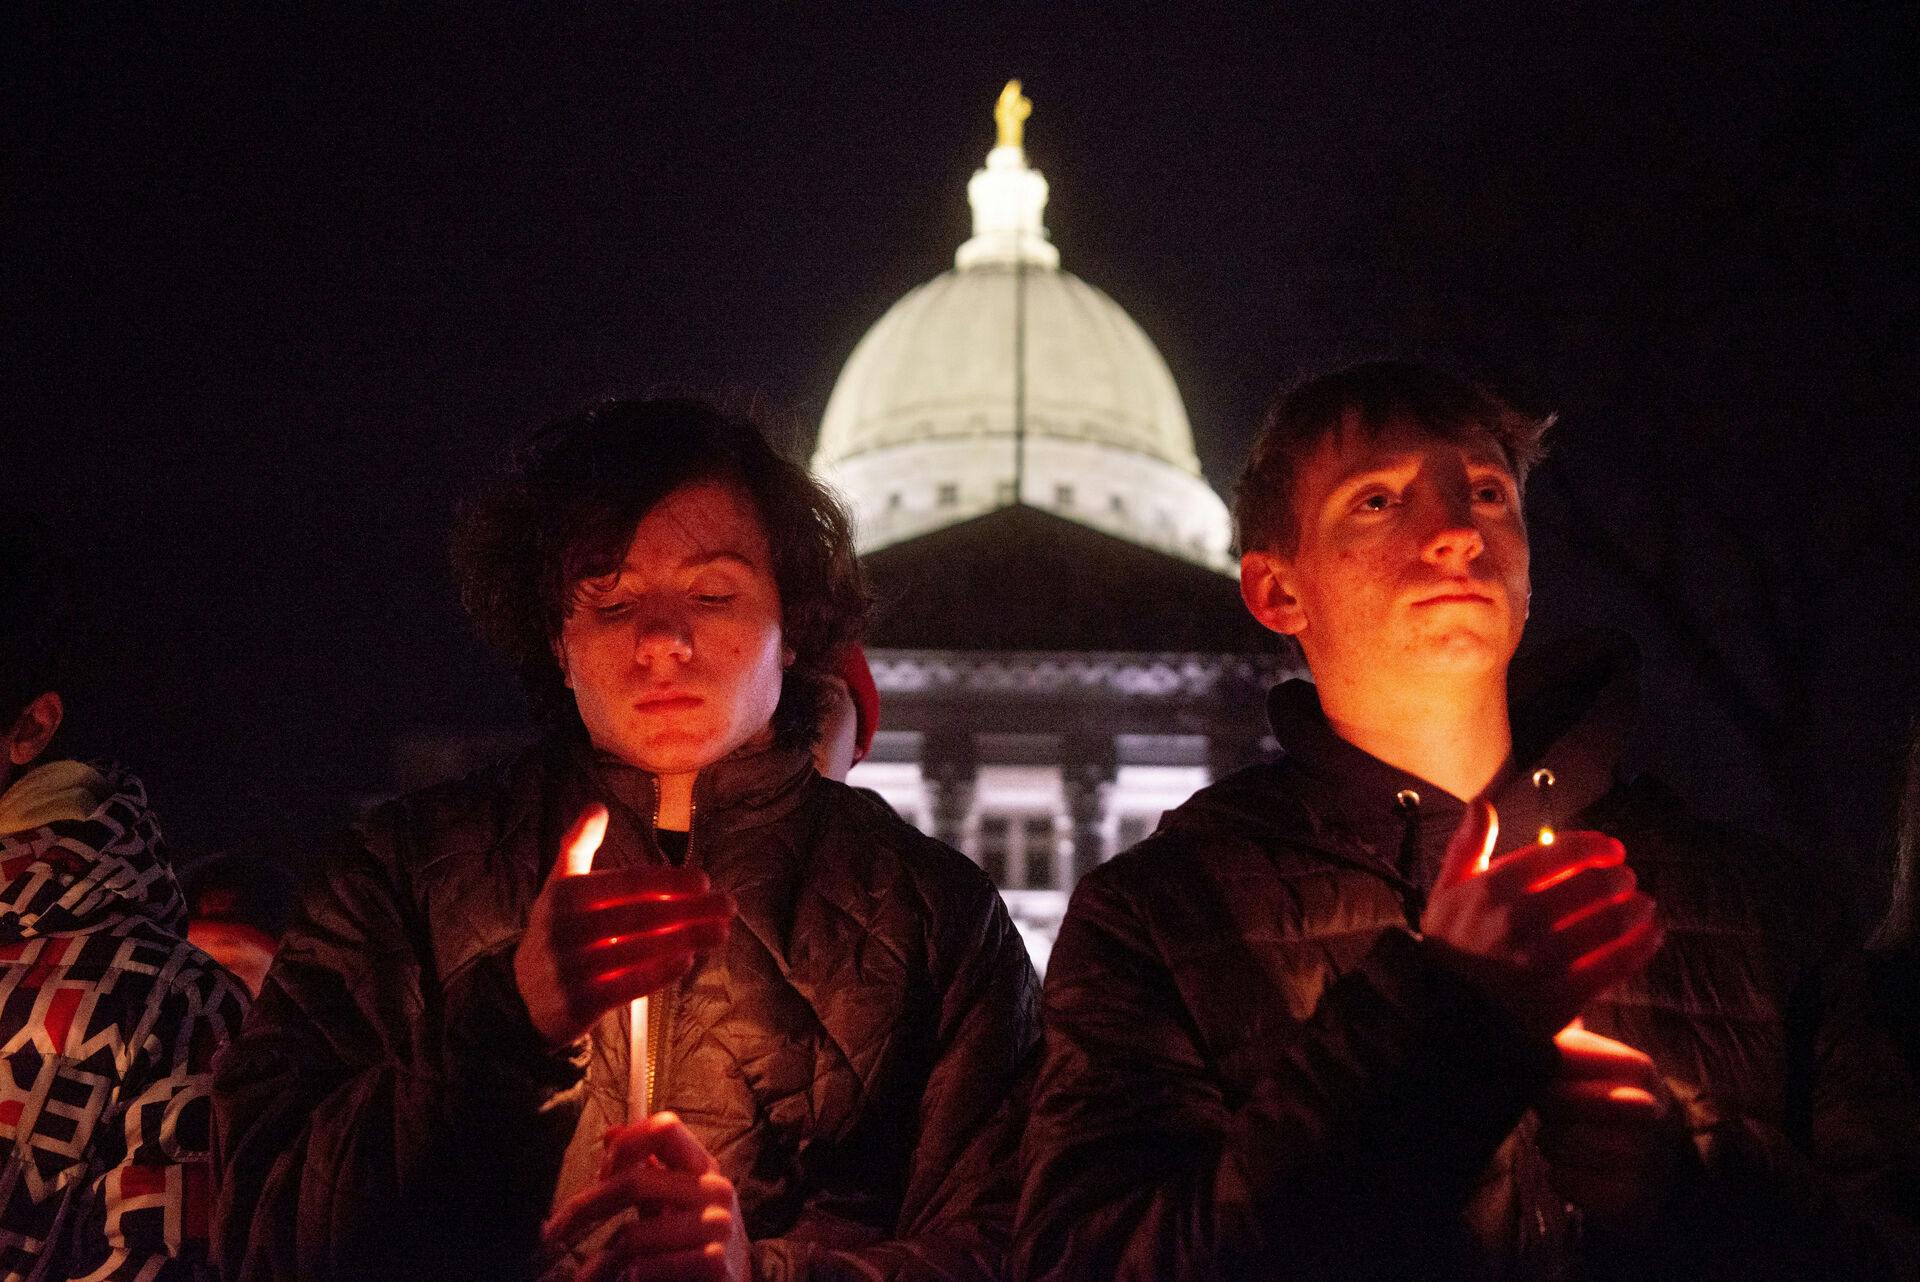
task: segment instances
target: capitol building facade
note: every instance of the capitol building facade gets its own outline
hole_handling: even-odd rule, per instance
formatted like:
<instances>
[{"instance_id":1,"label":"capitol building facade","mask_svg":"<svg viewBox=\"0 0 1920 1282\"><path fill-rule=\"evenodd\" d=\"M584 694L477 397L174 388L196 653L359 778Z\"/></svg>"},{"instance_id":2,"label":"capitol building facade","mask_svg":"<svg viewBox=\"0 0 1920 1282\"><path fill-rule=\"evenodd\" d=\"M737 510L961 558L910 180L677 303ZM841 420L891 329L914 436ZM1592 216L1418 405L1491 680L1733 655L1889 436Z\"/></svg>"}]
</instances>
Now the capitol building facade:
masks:
<instances>
[{"instance_id":1,"label":"capitol building facade","mask_svg":"<svg viewBox=\"0 0 1920 1282\"><path fill-rule=\"evenodd\" d=\"M1293 669L1238 601L1228 509L1202 475L1182 399L1162 357L1141 328L1103 292L1064 270L1043 222L1049 184L1027 161L1022 138L1028 105L1013 82L997 103L998 142L967 187L974 225L951 270L910 292L874 323L847 360L824 411L812 467L847 499L879 601L868 653L882 697L881 732L849 781L876 790L907 819L967 853L994 878L1042 969L1076 878L1150 832L1162 812L1264 747L1264 690Z\"/></svg>"}]
</instances>

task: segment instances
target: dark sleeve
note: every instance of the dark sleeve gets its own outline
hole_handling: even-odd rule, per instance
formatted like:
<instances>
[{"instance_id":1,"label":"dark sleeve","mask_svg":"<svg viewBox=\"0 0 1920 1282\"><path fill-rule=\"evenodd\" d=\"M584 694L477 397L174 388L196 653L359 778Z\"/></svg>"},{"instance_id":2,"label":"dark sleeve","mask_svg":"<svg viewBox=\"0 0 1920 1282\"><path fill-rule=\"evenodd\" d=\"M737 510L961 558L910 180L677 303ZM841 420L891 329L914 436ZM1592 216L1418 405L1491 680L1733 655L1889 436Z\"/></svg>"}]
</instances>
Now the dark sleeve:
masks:
<instances>
[{"instance_id":1,"label":"dark sleeve","mask_svg":"<svg viewBox=\"0 0 1920 1282\"><path fill-rule=\"evenodd\" d=\"M791 1233L754 1243L755 1265L762 1282L875 1282L880 1279L983 1282L1004 1277L1019 1182L1017 1155L1028 1087L1038 1047L1037 980L1022 941L997 894L981 879L958 899L966 910L945 914L932 950L933 998L939 1005L934 1057L913 1119L916 1135L894 1238L853 1250L823 1245L839 1235L831 1209L811 1199Z\"/></svg>"},{"instance_id":2,"label":"dark sleeve","mask_svg":"<svg viewBox=\"0 0 1920 1282\"><path fill-rule=\"evenodd\" d=\"M1740 1279L1838 1277L1863 1280L1920 1277L1920 1238L1913 1217L1920 1192L1920 1092L1893 1038L1876 979L1863 955L1848 953L1808 974L1788 1013L1789 1109L1785 1128L1730 1109L1709 1087L1673 1082L1685 1108L1698 1160L1688 1161L1661 1214L1645 1235L1597 1240L1596 1247L1610 1248L1621 1273L1664 1278L1680 1267L1694 1277Z\"/></svg>"},{"instance_id":3,"label":"dark sleeve","mask_svg":"<svg viewBox=\"0 0 1920 1282\"><path fill-rule=\"evenodd\" d=\"M221 1178L215 1225L216 1259L227 1281L440 1275L475 1261L471 1276L512 1277L523 1271L550 1197L561 1154L578 1117L579 1063L545 1052L513 984L510 940L442 984L429 972L423 929L397 884L396 866L358 843L310 888L238 1040L221 1056L215 1078L215 1111Z\"/></svg>"},{"instance_id":4,"label":"dark sleeve","mask_svg":"<svg viewBox=\"0 0 1920 1282\"><path fill-rule=\"evenodd\" d=\"M1226 968L1205 980L1247 992L1252 1043L1233 1052L1262 1067L1250 1090L1232 1094L1198 1039L1172 975L1128 895L1096 873L1076 893L1051 960L1045 991L1046 1048L1024 1146L1025 1181L1016 1242L1016 1272L1024 1278L1137 1280L1353 1276L1341 1256L1392 1257L1407 1248L1426 1263L1408 1276L1448 1273L1435 1225L1458 1237L1461 1211L1487 1163L1547 1077L1555 1056L1550 1040L1527 1037L1404 930L1385 932L1358 966L1329 985L1305 1020L1289 1020L1255 978Z\"/></svg>"}]
</instances>

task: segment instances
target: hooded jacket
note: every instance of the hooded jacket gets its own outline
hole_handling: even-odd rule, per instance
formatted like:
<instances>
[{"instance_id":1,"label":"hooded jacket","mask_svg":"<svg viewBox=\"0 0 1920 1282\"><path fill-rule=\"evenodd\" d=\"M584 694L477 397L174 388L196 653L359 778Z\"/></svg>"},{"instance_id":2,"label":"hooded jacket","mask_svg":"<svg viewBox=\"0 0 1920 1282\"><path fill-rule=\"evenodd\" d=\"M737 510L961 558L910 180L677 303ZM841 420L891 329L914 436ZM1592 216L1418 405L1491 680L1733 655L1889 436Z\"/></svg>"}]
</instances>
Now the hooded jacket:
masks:
<instances>
[{"instance_id":1,"label":"hooded jacket","mask_svg":"<svg viewBox=\"0 0 1920 1282\"><path fill-rule=\"evenodd\" d=\"M1536 682L1516 675L1515 762L1488 791L1501 816L1501 853L1531 841L1542 823L1616 835L1668 931L1658 956L1583 1012L1588 1028L1647 1051L1675 1088L1695 1143L1666 1204L1631 1239L1586 1232L1550 1188L1529 1108L1552 1076L1558 1054L1435 958L1416 928L1463 803L1337 738L1306 682L1279 686L1269 708L1285 755L1227 777L1167 815L1152 838L1089 875L1074 894L1046 981L1047 1047L1026 1137L1016 1260L1023 1277L1053 1279L1608 1277L1876 1277L1911 1269L1911 1229L1887 1211L1894 1191L1915 1175L1912 1085L1868 1016L1857 959L1836 946L1815 885L1798 862L1749 838L1700 822L1660 785L1615 771L1633 703L1630 653L1591 637L1558 652Z\"/></svg>"},{"instance_id":2,"label":"hooded jacket","mask_svg":"<svg viewBox=\"0 0 1920 1282\"><path fill-rule=\"evenodd\" d=\"M612 821L595 866L659 862L651 777L550 742L497 769L381 807L307 893L245 1031L220 1066L217 1112L224 1173L217 1242L227 1279L567 1275L569 1262L539 1256L537 1230L554 1203L593 1180L604 1130L627 1119L627 1011L608 1012L571 1056L544 1049L513 983L512 956L566 828L590 801L608 804ZM1037 1045L1037 980L997 894L975 866L848 788L817 776L803 751L775 749L709 766L696 780L689 858L738 903L729 941L656 999L649 1026L659 1028L654 1105L677 1112L735 1185L761 1279L986 1279L1002 1273L1016 1188L1019 1113Z\"/></svg>"},{"instance_id":3,"label":"hooded jacket","mask_svg":"<svg viewBox=\"0 0 1920 1282\"><path fill-rule=\"evenodd\" d=\"M211 1065L216 1051L238 1031L246 999L235 980L184 939L185 913L180 891L161 853L161 835L138 779L109 769L88 812L0 836L0 1141L6 1145L4 1176L0 1176L0 1278L210 1279L207 1246L211 1201Z\"/></svg>"}]
</instances>

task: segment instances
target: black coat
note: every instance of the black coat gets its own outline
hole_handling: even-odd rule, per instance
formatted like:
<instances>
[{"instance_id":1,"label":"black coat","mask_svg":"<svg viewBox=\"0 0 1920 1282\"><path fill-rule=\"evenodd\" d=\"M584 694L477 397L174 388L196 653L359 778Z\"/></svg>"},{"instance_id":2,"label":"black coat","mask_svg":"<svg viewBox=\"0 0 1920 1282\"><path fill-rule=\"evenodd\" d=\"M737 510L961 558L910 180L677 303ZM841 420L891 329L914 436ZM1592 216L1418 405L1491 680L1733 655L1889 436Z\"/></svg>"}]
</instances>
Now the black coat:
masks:
<instances>
[{"instance_id":1,"label":"black coat","mask_svg":"<svg viewBox=\"0 0 1920 1282\"><path fill-rule=\"evenodd\" d=\"M614 818L598 864L659 861L648 776L594 762L580 749L549 743L497 769L381 807L308 893L244 1031L218 1067L216 1106L223 1173L215 1238L228 1279L527 1275L555 1265L537 1258L536 1231L554 1202L593 1179L600 1134L627 1119L625 1011L609 1012L572 1057L545 1051L515 990L510 959L565 828L590 800L608 802ZM818 777L802 753L774 750L711 767L697 779L691 858L739 903L730 938L677 986L655 1103L678 1112L735 1184L762 1278L989 1278L1001 1275L1017 1182L1012 1163L1037 1036L1034 971L996 893L975 866L848 788Z\"/></svg>"},{"instance_id":2,"label":"black coat","mask_svg":"<svg viewBox=\"0 0 1920 1282\"><path fill-rule=\"evenodd\" d=\"M1304 682L1275 691L1273 717L1286 756L1227 777L1170 814L1149 840L1087 876L1075 893L1046 977L1046 1053L1026 1136L1016 1271L1032 1279L1588 1277L1873 1277L1910 1268L1911 1228L1887 1210L1901 1182L1915 1177L1912 1084L1865 1013L1856 957L1834 946L1803 866L1756 841L1703 823L1651 781L1620 782L1613 771L1632 700L1616 654L1584 647L1563 659L1539 698L1516 702L1516 760L1527 762L1491 791L1502 818L1502 851L1531 840L1542 822L1615 834L1667 927L1667 941L1646 969L1585 1011L1587 1027L1648 1051L1683 1099L1696 1144L1671 1200L1633 1241L1585 1232L1548 1185L1529 1106L1549 1079L1557 1054L1436 959L1414 929L1462 803L1334 737ZM1556 781L1543 791L1532 780L1543 764Z\"/></svg>"}]
</instances>

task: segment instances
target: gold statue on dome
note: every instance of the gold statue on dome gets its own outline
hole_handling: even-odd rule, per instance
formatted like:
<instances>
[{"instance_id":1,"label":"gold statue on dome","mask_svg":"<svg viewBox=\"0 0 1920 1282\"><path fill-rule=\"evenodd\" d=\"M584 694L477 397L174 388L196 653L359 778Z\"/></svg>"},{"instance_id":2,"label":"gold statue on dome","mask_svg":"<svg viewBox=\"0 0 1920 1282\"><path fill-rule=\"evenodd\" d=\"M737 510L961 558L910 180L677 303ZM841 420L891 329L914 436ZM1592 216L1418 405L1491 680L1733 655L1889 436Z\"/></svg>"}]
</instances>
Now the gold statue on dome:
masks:
<instances>
[{"instance_id":1,"label":"gold statue on dome","mask_svg":"<svg viewBox=\"0 0 1920 1282\"><path fill-rule=\"evenodd\" d=\"M1025 121L1031 113L1032 103L1022 95L1020 80L1009 80L997 100L994 113L998 128L998 146L1018 148L1023 147L1023 129Z\"/></svg>"}]
</instances>

